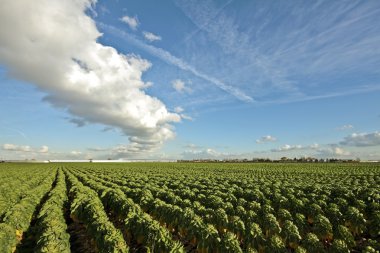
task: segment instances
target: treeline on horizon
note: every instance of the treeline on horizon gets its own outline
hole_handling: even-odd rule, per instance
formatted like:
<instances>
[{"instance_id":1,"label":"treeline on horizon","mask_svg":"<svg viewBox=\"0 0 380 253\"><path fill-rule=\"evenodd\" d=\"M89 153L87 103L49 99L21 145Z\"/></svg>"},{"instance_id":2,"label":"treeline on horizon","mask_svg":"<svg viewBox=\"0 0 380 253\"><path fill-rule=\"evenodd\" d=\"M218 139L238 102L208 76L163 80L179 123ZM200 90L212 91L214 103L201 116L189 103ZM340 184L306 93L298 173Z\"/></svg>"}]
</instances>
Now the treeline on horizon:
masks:
<instances>
[{"instance_id":1,"label":"treeline on horizon","mask_svg":"<svg viewBox=\"0 0 380 253\"><path fill-rule=\"evenodd\" d=\"M217 159L191 159L187 160L185 159L181 160L177 160L177 162L182 162L184 163L189 162L220 163L356 163L360 162L360 158L354 159L343 159L331 158L321 159L309 157L303 158L293 158L283 157L280 159L261 158L245 159L221 159L223 160Z\"/></svg>"}]
</instances>

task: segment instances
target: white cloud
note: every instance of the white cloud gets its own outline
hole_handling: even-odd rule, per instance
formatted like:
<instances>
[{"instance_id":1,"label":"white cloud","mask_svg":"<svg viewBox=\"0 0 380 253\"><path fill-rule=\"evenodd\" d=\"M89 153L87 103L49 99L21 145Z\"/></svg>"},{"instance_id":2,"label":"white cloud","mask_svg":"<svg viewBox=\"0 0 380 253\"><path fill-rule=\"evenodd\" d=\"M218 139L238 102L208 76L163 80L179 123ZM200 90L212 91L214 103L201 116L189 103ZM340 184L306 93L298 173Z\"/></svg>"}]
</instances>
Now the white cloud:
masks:
<instances>
[{"instance_id":1,"label":"white cloud","mask_svg":"<svg viewBox=\"0 0 380 253\"><path fill-rule=\"evenodd\" d=\"M126 15L124 16L120 19L120 20L128 25L131 29L136 30L139 24L139 22L136 16L135 17L131 17Z\"/></svg>"},{"instance_id":2,"label":"white cloud","mask_svg":"<svg viewBox=\"0 0 380 253\"><path fill-rule=\"evenodd\" d=\"M156 41L160 41L162 39L161 36L156 35L150 32L148 32L144 31L143 34L145 39L146 39L151 42Z\"/></svg>"},{"instance_id":3,"label":"white cloud","mask_svg":"<svg viewBox=\"0 0 380 253\"><path fill-rule=\"evenodd\" d=\"M312 149L319 149L320 147L320 145L316 143L309 145L309 148Z\"/></svg>"},{"instance_id":4,"label":"white cloud","mask_svg":"<svg viewBox=\"0 0 380 253\"><path fill-rule=\"evenodd\" d=\"M188 115L183 113L184 111L185 110L181 107L179 106L174 108L174 112L180 115L182 119L191 120L192 122L193 118L192 117Z\"/></svg>"},{"instance_id":5,"label":"white cloud","mask_svg":"<svg viewBox=\"0 0 380 253\"><path fill-rule=\"evenodd\" d=\"M318 149L317 152L318 156L323 157L327 157L334 156L338 157L351 156L351 152L346 150L341 147L340 147L333 145L332 146Z\"/></svg>"},{"instance_id":6,"label":"white cloud","mask_svg":"<svg viewBox=\"0 0 380 253\"><path fill-rule=\"evenodd\" d=\"M271 152L290 152L290 151L294 152L298 151L299 152L304 152L309 156L313 156L317 157L326 158L333 156L334 157L347 157L352 155L350 151L344 149L335 144L325 145L322 146L316 143L309 145L302 146L304 145L289 145L287 144L283 146L276 149L272 149Z\"/></svg>"},{"instance_id":7,"label":"white cloud","mask_svg":"<svg viewBox=\"0 0 380 253\"><path fill-rule=\"evenodd\" d=\"M185 84L182 80L176 79L177 80L173 80L172 83L172 87L177 91L181 93L185 90Z\"/></svg>"},{"instance_id":8,"label":"white cloud","mask_svg":"<svg viewBox=\"0 0 380 253\"><path fill-rule=\"evenodd\" d=\"M214 159L218 160L233 159L252 159L253 157L257 157L257 155L261 155L264 153L262 152L240 153L234 153L222 152L216 149L212 148L208 148L200 146L193 144L188 144L183 147L187 149L179 155L181 155L181 159L189 160L196 159Z\"/></svg>"},{"instance_id":9,"label":"white cloud","mask_svg":"<svg viewBox=\"0 0 380 253\"><path fill-rule=\"evenodd\" d=\"M343 141L340 142L341 145L350 146L363 147L372 146L376 146L380 145L380 132L376 131L377 132L369 133L354 133L350 135L345 137Z\"/></svg>"},{"instance_id":10,"label":"white cloud","mask_svg":"<svg viewBox=\"0 0 380 253\"><path fill-rule=\"evenodd\" d=\"M343 147L333 144L321 145L316 143L308 145L283 145L277 149L256 151L243 153L223 152L215 148L211 148L198 145L192 143L188 143L182 146L183 151L180 153L170 155L170 158L177 159L216 159L220 160L227 159L241 159L264 158L279 159L283 156L294 157L305 157L328 158L333 158L350 159L358 157L365 159L373 159L380 156L378 153L368 154L367 152L363 153L359 153L354 150L347 150ZM116 159L156 159L160 158L159 153L150 151L142 153L141 148L137 146L133 147L121 144L110 148L90 148L87 150L91 151L94 159L105 159L109 158ZM218 147L222 149L227 147Z\"/></svg>"},{"instance_id":11,"label":"white cloud","mask_svg":"<svg viewBox=\"0 0 380 253\"><path fill-rule=\"evenodd\" d=\"M52 0L22 1L4 0L0 9L0 63L5 64L12 76L32 83L48 94L44 100L57 107L65 109L75 118L75 122L98 123L121 129L129 138L132 146L148 141L153 142L155 147L175 136L174 130L170 123L179 122L181 118L178 114L169 112L164 104L159 100L146 94L144 90L150 85L142 81L141 76L151 65L151 63L134 55L121 55L113 48L98 43L98 39L101 35L97 29L94 21L84 13L96 1L86 0L75 0L66 1Z\"/></svg>"},{"instance_id":12,"label":"white cloud","mask_svg":"<svg viewBox=\"0 0 380 253\"><path fill-rule=\"evenodd\" d=\"M178 106L179 107L175 107L174 110L176 113L180 113L184 111L184 109L182 107Z\"/></svg>"},{"instance_id":13,"label":"white cloud","mask_svg":"<svg viewBox=\"0 0 380 253\"><path fill-rule=\"evenodd\" d=\"M109 156L115 159L141 158L145 159L153 155L154 152L157 151L157 146L155 142L153 141L149 142L149 141L142 142L138 140L134 140L132 139L128 145L121 144L114 147L110 149L109 154Z\"/></svg>"},{"instance_id":14,"label":"white cloud","mask_svg":"<svg viewBox=\"0 0 380 253\"><path fill-rule=\"evenodd\" d=\"M186 114L180 114L182 119L189 120L189 121L193 121L194 119L194 118Z\"/></svg>"},{"instance_id":15,"label":"white cloud","mask_svg":"<svg viewBox=\"0 0 380 253\"><path fill-rule=\"evenodd\" d=\"M108 148L104 148L96 147L94 148L88 148L89 151L98 152L102 152L109 151L109 149Z\"/></svg>"},{"instance_id":16,"label":"white cloud","mask_svg":"<svg viewBox=\"0 0 380 253\"><path fill-rule=\"evenodd\" d=\"M82 153L83 152L74 150L70 152L71 155L76 156L82 155Z\"/></svg>"},{"instance_id":17,"label":"white cloud","mask_svg":"<svg viewBox=\"0 0 380 253\"><path fill-rule=\"evenodd\" d=\"M343 131L348 130L354 129L354 126L350 124L345 124L347 125L343 125L337 128L337 130Z\"/></svg>"},{"instance_id":18,"label":"white cloud","mask_svg":"<svg viewBox=\"0 0 380 253\"><path fill-rule=\"evenodd\" d=\"M263 136L259 139L256 140L256 143L261 144L271 142L275 142L277 139L274 137L270 135L266 135L268 136Z\"/></svg>"},{"instance_id":19,"label":"white cloud","mask_svg":"<svg viewBox=\"0 0 380 253\"><path fill-rule=\"evenodd\" d=\"M177 92L182 93L190 93L193 91L188 87L187 87L185 82L184 81L179 79L176 79L172 81L172 86Z\"/></svg>"},{"instance_id":20,"label":"white cloud","mask_svg":"<svg viewBox=\"0 0 380 253\"><path fill-rule=\"evenodd\" d=\"M299 150L305 148L301 145L292 145L286 144L276 149L271 149L272 152L282 152L286 151Z\"/></svg>"},{"instance_id":21,"label":"white cloud","mask_svg":"<svg viewBox=\"0 0 380 253\"><path fill-rule=\"evenodd\" d=\"M334 147L333 149L333 153L337 155L348 155L352 154L350 152L345 150L342 148L338 147Z\"/></svg>"},{"instance_id":22,"label":"white cloud","mask_svg":"<svg viewBox=\"0 0 380 253\"><path fill-rule=\"evenodd\" d=\"M229 155L225 153L222 153L214 149L210 148L202 149L192 148L192 149L184 151L181 155L182 157L182 159L222 159L227 157Z\"/></svg>"},{"instance_id":23,"label":"white cloud","mask_svg":"<svg viewBox=\"0 0 380 253\"><path fill-rule=\"evenodd\" d=\"M3 150L8 150L12 151L17 150L17 145L11 144L3 144Z\"/></svg>"},{"instance_id":24,"label":"white cloud","mask_svg":"<svg viewBox=\"0 0 380 253\"><path fill-rule=\"evenodd\" d=\"M49 150L48 146L45 145L41 147L39 151L39 153L48 153L49 151Z\"/></svg>"},{"instance_id":25,"label":"white cloud","mask_svg":"<svg viewBox=\"0 0 380 253\"><path fill-rule=\"evenodd\" d=\"M6 143L8 144L3 144L3 150L8 151L26 152L29 153L48 153L49 151L49 150L48 146L44 145L40 147L42 148L36 149L38 148L32 148L31 146L27 145L20 145L12 144Z\"/></svg>"},{"instance_id":26,"label":"white cloud","mask_svg":"<svg viewBox=\"0 0 380 253\"><path fill-rule=\"evenodd\" d=\"M21 145L21 146L13 144L3 144L3 150L10 151L16 151L27 152L31 152L32 150L30 146L26 145Z\"/></svg>"}]
</instances>

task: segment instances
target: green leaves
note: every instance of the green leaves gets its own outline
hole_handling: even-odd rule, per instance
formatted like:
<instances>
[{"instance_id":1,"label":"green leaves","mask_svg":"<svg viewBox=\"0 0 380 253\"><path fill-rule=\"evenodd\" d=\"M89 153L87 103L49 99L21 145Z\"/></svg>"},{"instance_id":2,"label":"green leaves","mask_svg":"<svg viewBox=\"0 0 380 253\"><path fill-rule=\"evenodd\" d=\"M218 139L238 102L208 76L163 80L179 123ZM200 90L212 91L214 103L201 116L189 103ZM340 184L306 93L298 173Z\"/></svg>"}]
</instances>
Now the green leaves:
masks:
<instances>
[{"instance_id":1,"label":"green leaves","mask_svg":"<svg viewBox=\"0 0 380 253\"><path fill-rule=\"evenodd\" d=\"M334 253L348 253L350 252L348 247L345 242L345 241L339 239L335 239L337 240L334 240L329 250L329 252Z\"/></svg>"},{"instance_id":2,"label":"green leaves","mask_svg":"<svg viewBox=\"0 0 380 253\"><path fill-rule=\"evenodd\" d=\"M314 221L315 220L313 228L314 233L317 235L320 240L326 240L330 241L333 239L333 235L332 226L328 218L320 214L319 214L315 217Z\"/></svg>"},{"instance_id":3,"label":"green leaves","mask_svg":"<svg viewBox=\"0 0 380 253\"><path fill-rule=\"evenodd\" d=\"M100 252L124 252L128 250L126 242L148 252L183 252L193 250L200 253L219 252L332 252L375 252L380 250L378 241L380 234L380 166L361 164L183 164L146 163L129 164L67 164L63 170L58 169L57 184L49 193L44 204L36 209L43 195L48 192L55 175L36 174L35 178L26 172L25 176L30 183L15 190L14 196L7 190L12 184L5 182L0 185L0 193L11 197L12 205L0 194L0 214L4 216L0 228L0 252L12 252L33 219L37 218L36 240L38 252L65 252L70 246L66 221L63 216L66 201L71 205L71 217L77 222L82 222ZM0 168L0 175L14 179L9 172L3 174ZM66 194L66 180L69 190ZM9 205L7 209L1 209L5 205ZM0 177L0 183L5 181Z\"/></svg>"},{"instance_id":4,"label":"green leaves","mask_svg":"<svg viewBox=\"0 0 380 253\"><path fill-rule=\"evenodd\" d=\"M355 235L359 235L359 234L363 233L366 228L366 221L363 214L356 208L351 206L350 206L347 211L346 216L346 226L350 228L351 232Z\"/></svg>"},{"instance_id":5,"label":"green leaves","mask_svg":"<svg viewBox=\"0 0 380 253\"><path fill-rule=\"evenodd\" d=\"M44 195L48 192L51 187L55 177L55 172L47 177L45 179L40 185L31 190L16 204L11 208L4 214L2 228L0 226L0 245L4 245L3 247L9 249L1 252L11 252L15 249L17 244L21 241L23 234L30 226L35 211L37 207Z\"/></svg>"},{"instance_id":6,"label":"green leaves","mask_svg":"<svg viewBox=\"0 0 380 253\"><path fill-rule=\"evenodd\" d=\"M100 200L94 191L87 187L82 185L73 175L67 172L66 174L68 179L70 189L69 193L75 201L72 202L71 209L71 214L77 217L80 221L84 222L90 235L95 239L98 248L100 252L120 253L124 253L128 252L128 248L120 231L116 229L112 223L109 220L102 204Z\"/></svg>"},{"instance_id":7,"label":"green leaves","mask_svg":"<svg viewBox=\"0 0 380 253\"><path fill-rule=\"evenodd\" d=\"M313 253L318 253L323 252L323 246L316 235L312 233L308 233L302 243L302 245L308 252Z\"/></svg>"},{"instance_id":8,"label":"green leaves","mask_svg":"<svg viewBox=\"0 0 380 253\"><path fill-rule=\"evenodd\" d=\"M285 241L289 247L294 249L297 248L299 243L301 239L297 226L291 221L288 220L284 222L281 233L282 237Z\"/></svg>"},{"instance_id":9,"label":"green leaves","mask_svg":"<svg viewBox=\"0 0 380 253\"><path fill-rule=\"evenodd\" d=\"M267 248L268 252L279 253L285 253L286 251L285 245L283 241L282 242L282 238L276 235L271 237L270 237L268 246Z\"/></svg>"},{"instance_id":10,"label":"green leaves","mask_svg":"<svg viewBox=\"0 0 380 253\"><path fill-rule=\"evenodd\" d=\"M66 189L65 178L62 170L58 170L57 180L56 185L49 194L49 198L47 200L44 204L39 213L37 223L38 224L37 241L35 252L48 253L70 253L70 237L67 232L67 226L66 221L64 217L64 207L68 199L66 193Z\"/></svg>"},{"instance_id":11,"label":"green leaves","mask_svg":"<svg viewBox=\"0 0 380 253\"><path fill-rule=\"evenodd\" d=\"M4 223L0 223L0 252L12 252L18 242L18 241L16 234L16 229L9 225Z\"/></svg>"}]
</instances>

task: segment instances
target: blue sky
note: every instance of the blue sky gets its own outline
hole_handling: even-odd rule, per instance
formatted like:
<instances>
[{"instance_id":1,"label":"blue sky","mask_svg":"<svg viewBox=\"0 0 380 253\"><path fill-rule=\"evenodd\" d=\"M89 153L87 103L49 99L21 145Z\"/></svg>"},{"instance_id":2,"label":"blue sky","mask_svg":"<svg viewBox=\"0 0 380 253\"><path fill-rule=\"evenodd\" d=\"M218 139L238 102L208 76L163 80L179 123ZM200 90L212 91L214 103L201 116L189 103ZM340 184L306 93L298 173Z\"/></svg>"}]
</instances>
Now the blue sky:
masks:
<instances>
[{"instance_id":1,"label":"blue sky","mask_svg":"<svg viewBox=\"0 0 380 253\"><path fill-rule=\"evenodd\" d=\"M104 159L159 158L182 159L205 158L299 157L304 156L373 159L380 159L380 25L380 3L376 1L212 1L176 0L158 1L56 1L40 0L32 2L6 0L0 14L0 87L2 98L0 102L0 159Z\"/></svg>"}]
</instances>

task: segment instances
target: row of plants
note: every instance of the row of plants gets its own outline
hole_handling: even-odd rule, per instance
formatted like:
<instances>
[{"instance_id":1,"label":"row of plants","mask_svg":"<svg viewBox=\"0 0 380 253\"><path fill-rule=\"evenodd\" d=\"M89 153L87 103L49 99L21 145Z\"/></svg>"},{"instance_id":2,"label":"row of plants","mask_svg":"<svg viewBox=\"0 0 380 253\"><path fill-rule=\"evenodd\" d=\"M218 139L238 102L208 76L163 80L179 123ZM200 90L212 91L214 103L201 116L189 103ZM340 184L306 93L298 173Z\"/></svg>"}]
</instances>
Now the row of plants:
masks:
<instances>
[{"instance_id":1,"label":"row of plants","mask_svg":"<svg viewBox=\"0 0 380 253\"><path fill-rule=\"evenodd\" d=\"M35 217L39 205L44 196L49 192L52 187L54 181L56 177L56 171L53 173L49 174L38 186L29 191L25 193L24 197L16 204L9 208L4 214L0 223L0 252L15 252L17 245L22 241L24 233L28 230L30 226L32 221Z\"/></svg>"},{"instance_id":2,"label":"row of plants","mask_svg":"<svg viewBox=\"0 0 380 253\"><path fill-rule=\"evenodd\" d=\"M36 187L40 185L45 179L49 174L54 173L54 169L39 166L35 164L31 165L21 164L2 164L0 172L0 217L2 217L7 210L17 203Z\"/></svg>"},{"instance_id":3,"label":"row of plants","mask_svg":"<svg viewBox=\"0 0 380 253\"><path fill-rule=\"evenodd\" d=\"M129 252L129 248L125 242L121 231L115 227L113 223L109 220L102 203L98 197L95 191L84 185L72 174L66 170L65 171L66 177L69 190L68 195L70 203L70 216L73 221L77 223L82 223L85 227L88 234L92 239L95 248L95 252L114 253L124 253Z\"/></svg>"},{"instance_id":4,"label":"row of plants","mask_svg":"<svg viewBox=\"0 0 380 253\"><path fill-rule=\"evenodd\" d=\"M173 240L168 230L164 229L159 223L151 218L148 214L141 210L140 206L134 203L132 199L126 197L123 192L116 188L107 187L91 179L85 175L77 171L74 173L82 183L97 191L106 209L107 210L111 211L113 217L116 223L120 224L123 231L126 236L126 240L128 244L142 245L147 250L150 252L185 252L182 244Z\"/></svg>"},{"instance_id":5,"label":"row of plants","mask_svg":"<svg viewBox=\"0 0 380 253\"><path fill-rule=\"evenodd\" d=\"M181 174L168 170L172 174L168 174L162 167L159 174L155 173L149 176L137 166L133 168L114 170L98 169L95 165L86 169L106 182L111 182L123 186L123 190L138 203L139 195L144 194L139 198L158 198L181 208L189 207L207 223L217 228L221 237L221 231L232 232L239 238L243 249L249 244L247 237L251 232L251 227L259 226L265 239L262 244L269 244L269 240L276 236L282 238L287 249L291 250L295 246L309 244L307 238L316 237L324 250L332 250L339 245L342 249L361 250L370 247L379 249L378 241L380 228L379 215L379 185L375 184L379 179L372 165L366 175L364 165L359 169L353 168L353 173L343 180L352 180L357 176L361 180L368 179L369 183L349 188L343 184L333 186L329 180L323 185L305 182L308 175L312 179L327 174L319 168L309 173L303 171L304 183L290 185L292 174L299 176L294 170L286 176L283 170L280 178L289 178L280 183L272 169L268 171L265 180L252 178L252 175L244 176L240 172L233 175L229 172L229 180L222 180L217 176L221 173L223 177L225 171L209 169L208 173L214 176L204 178L186 174L186 180L181 180ZM289 230L295 231L295 235L299 234L300 238L296 243L287 241L286 236ZM342 173L338 170L330 176L342 178ZM344 173L347 173L347 166L344 166ZM260 168L258 175L263 174ZM236 184L239 176L240 184Z\"/></svg>"},{"instance_id":6,"label":"row of plants","mask_svg":"<svg viewBox=\"0 0 380 253\"><path fill-rule=\"evenodd\" d=\"M149 163L90 164L66 164L60 168L53 164L0 164L0 252L16 252L19 246L24 244L25 234L33 233L36 244L35 252L69 252L74 249L68 233L68 222L84 228L93 248L88 250L99 252L309 252L380 252L380 166L371 164L238 164ZM71 219L64 218L69 211Z\"/></svg>"},{"instance_id":7,"label":"row of plants","mask_svg":"<svg viewBox=\"0 0 380 253\"><path fill-rule=\"evenodd\" d=\"M42 207L37 218L37 227L38 229L35 236L36 238L36 246L33 252L44 253L70 253L70 236L66 229L68 228L65 217L66 205L68 201L65 177L61 168L58 171L55 187L48 193L48 198Z\"/></svg>"},{"instance_id":8,"label":"row of plants","mask_svg":"<svg viewBox=\"0 0 380 253\"><path fill-rule=\"evenodd\" d=\"M120 186L109 181L102 180L86 173L88 176L80 176L84 182L88 183L98 181L98 183L92 183L93 187L99 187L99 183L104 184L107 190L107 187L121 191L132 198L132 200L139 204L138 208L140 216L147 216L146 212L160 223L155 226L160 226L166 229L163 231L169 231L176 237L190 246L194 247L199 252L241 252L238 240L232 233L227 233L220 237L217 230L213 225L205 223L201 217L195 214L191 208L184 208L174 205L168 204L161 200L153 197L152 195L140 192L142 194L131 194L130 189ZM148 231L140 230L144 234L152 234ZM77 171L76 174L77 175L82 173ZM168 250L163 250L163 252L168 252ZM139 230L135 228L135 232ZM117 209L118 207L113 208Z\"/></svg>"}]
</instances>

